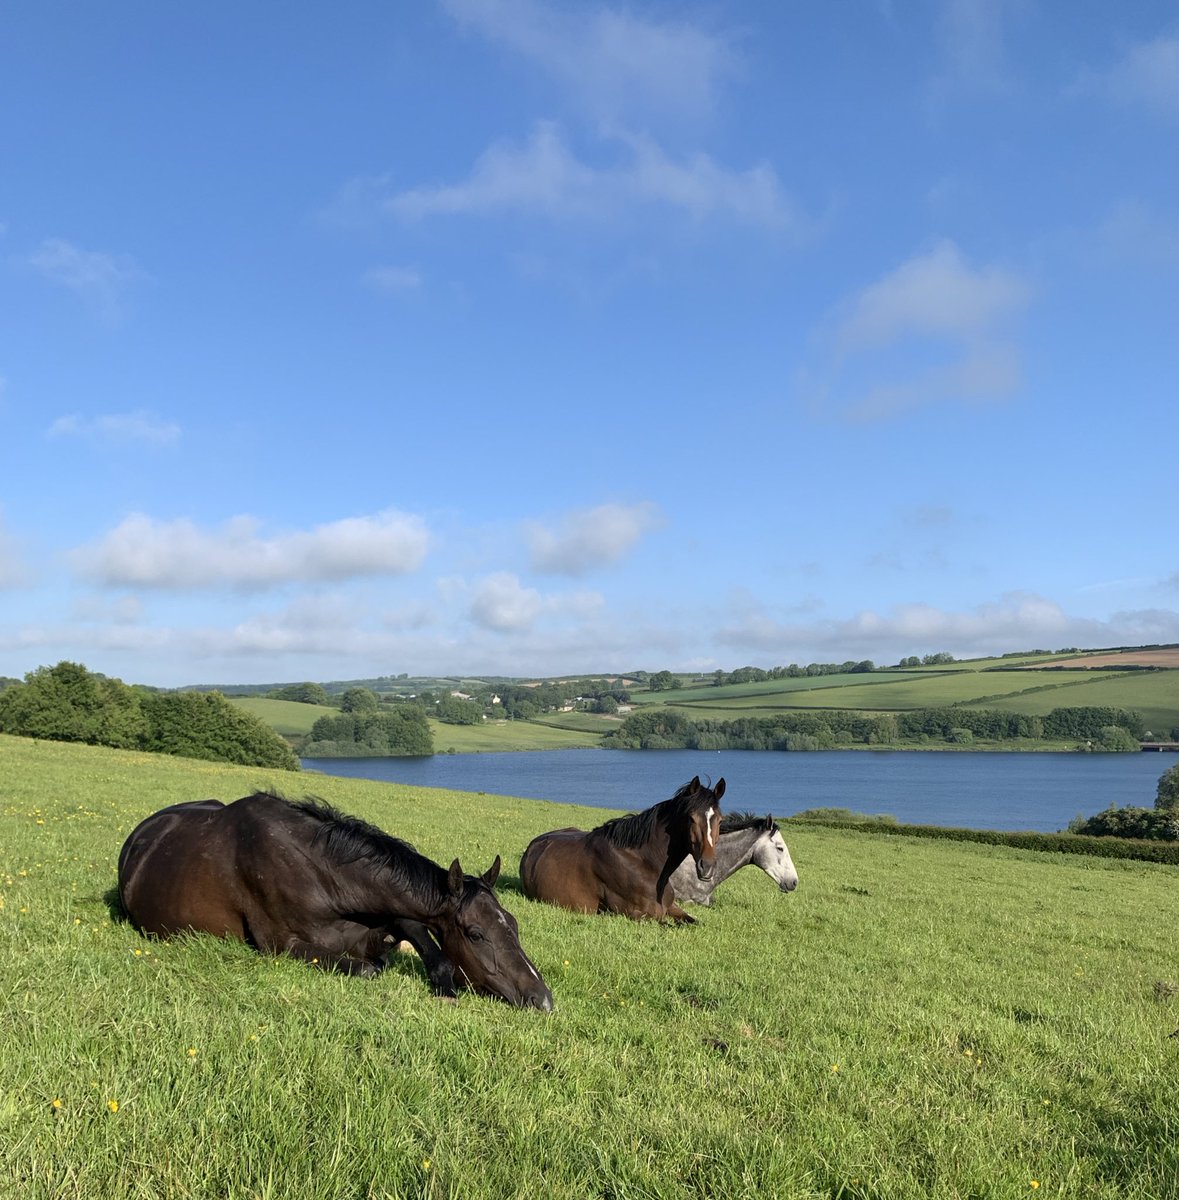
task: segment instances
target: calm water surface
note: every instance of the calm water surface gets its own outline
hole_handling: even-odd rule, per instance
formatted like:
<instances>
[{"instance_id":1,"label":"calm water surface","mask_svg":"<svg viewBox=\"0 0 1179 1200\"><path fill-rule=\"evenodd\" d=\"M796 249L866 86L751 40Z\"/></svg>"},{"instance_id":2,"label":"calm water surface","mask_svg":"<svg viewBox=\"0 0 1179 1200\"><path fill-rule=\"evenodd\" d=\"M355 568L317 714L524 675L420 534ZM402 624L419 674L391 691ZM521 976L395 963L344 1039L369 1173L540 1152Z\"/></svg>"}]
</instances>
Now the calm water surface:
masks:
<instances>
[{"instance_id":1,"label":"calm water surface","mask_svg":"<svg viewBox=\"0 0 1179 1200\"><path fill-rule=\"evenodd\" d=\"M787 816L812 807L845 807L859 812L891 815L904 822L1006 830L1058 831L1079 814L1091 815L1110 805L1153 806L1158 779L1177 759L1173 753L1105 754L833 751L809 753L720 751L722 752L577 750L439 755L424 758L304 759L304 768L333 775L635 811L667 798L693 775L728 781L724 808Z\"/></svg>"}]
</instances>

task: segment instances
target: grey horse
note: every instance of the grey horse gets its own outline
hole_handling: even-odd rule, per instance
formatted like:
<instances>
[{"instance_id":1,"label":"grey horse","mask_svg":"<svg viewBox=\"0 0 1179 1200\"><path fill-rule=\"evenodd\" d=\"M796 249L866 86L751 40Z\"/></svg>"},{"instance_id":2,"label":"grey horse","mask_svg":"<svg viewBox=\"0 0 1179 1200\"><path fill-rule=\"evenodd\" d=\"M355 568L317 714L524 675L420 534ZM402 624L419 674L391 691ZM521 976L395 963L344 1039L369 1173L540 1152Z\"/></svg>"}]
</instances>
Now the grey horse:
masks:
<instances>
[{"instance_id":1,"label":"grey horse","mask_svg":"<svg viewBox=\"0 0 1179 1200\"><path fill-rule=\"evenodd\" d=\"M735 814L723 816L716 848L716 872L707 882L698 879L693 860L688 856L669 877L678 901L689 901L706 906L711 905L713 892L718 885L740 868L751 863L759 867L777 883L781 891L790 892L798 886L798 876L787 846L772 816L754 817L747 814Z\"/></svg>"}]
</instances>

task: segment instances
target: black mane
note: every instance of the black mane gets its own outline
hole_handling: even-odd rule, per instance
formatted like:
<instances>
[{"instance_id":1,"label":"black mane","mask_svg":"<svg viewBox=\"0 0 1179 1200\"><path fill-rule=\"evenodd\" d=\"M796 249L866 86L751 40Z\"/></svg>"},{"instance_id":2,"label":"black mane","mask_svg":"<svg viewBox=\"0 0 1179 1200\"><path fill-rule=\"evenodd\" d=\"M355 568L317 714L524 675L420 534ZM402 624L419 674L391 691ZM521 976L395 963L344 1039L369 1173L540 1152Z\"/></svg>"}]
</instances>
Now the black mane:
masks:
<instances>
[{"instance_id":1,"label":"black mane","mask_svg":"<svg viewBox=\"0 0 1179 1200\"><path fill-rule=\"evenodd\" d=\"M327 856L342 866L365 859L376 868L390 872L401 886L422 894L436 895L442 886L443 869L404 840L388 834L362 819L345 814L318 798L308 798L300 801L287 801L293 809L319 822L312 841L321 845Z\"/></svg>"},{"instance_id":2,"label":"black mane","mask_svg":"<svg viewBox=\"0 0 1179 1200\"><path fill-rule=\"evenodd\" d=\"M748 812L735 812L722 814L720 831L722 835L728 833L738 832L754 827L758 827L770 833L778 831L778 823L770 816L761 816Z\"/></svg>"},{"instance_id":3,"label":"black mane","mask_svg":"<svg viewBox=\"0 0 1179 1200\"><path fill-rule=\"evenodd\" d=\"M702 811L715 802L713 789L702 784L693 792L693 781L684 785L670 798L638 813L612 819L597 827L593 832L602 834L613 846L625 849L636 848L649 842L661 822L670 824L678 819L686 819L698 811Z\"/></svg>"}]
</instances>

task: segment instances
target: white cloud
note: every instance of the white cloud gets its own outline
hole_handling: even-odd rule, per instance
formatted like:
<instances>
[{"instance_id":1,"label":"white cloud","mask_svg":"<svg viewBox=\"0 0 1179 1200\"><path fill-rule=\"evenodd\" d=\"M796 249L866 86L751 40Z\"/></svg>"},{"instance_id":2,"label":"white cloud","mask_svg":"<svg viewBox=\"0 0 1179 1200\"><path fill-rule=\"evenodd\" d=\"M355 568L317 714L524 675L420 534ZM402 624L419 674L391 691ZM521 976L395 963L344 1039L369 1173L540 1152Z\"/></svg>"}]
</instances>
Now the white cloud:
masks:
<instances>
[{"instance_id":1,"label":"white cloud","mask_svg":"<svg viewBox=\"0 0 1179 1200\"><path fill-rule=\"evenodd\" d=\"M258 522L250 517L236 517L214 531L203 530L188 520L158 521L141 514L131 515L95 545L73 552L74 562L85 577L105 585L177 590L225 587L259 589L295 582L339 581L358 577L408 574L420 568L430 538L420 517L390 510L373 516L350 518L314 527L310 530L265 537L258 535Z\"/></svg>"},{"instance_id":2,"label":"white cloud","mask_svg":"<svg viewBox=\"0 0 1179 1200\"><path fill-rule=\"evenodd\" d=\"M500 634L531 632L544 619L560 622L569 619L580 623L603 607L603 598L596 592L563 593L544 595L536 589L524 585L514 573L501 571L484 577L473 588L467 613L476 626Z\"/></svg>"},{"instance_id":3,"label":"white cloud","mask_svg":"<svg viewBox=\"0 0 1179 1200\"><path fill-rule=\"evenodd\" d=\"M618 135L613 144L622 146L621 158L612 166L589 166L569 150L555 122L539 121L525 145L497 142L480 156L467 179L461 183L409 189L389 196L383 204L388 212L405 220L444 215L471 215L524 212L559 220L608 220L635 208L653 207L679 213L695 221L725 219L756 226L801 232L806 224L785 195L772 167L763 163L744 171L729 171L701 152L677 161L645 135Z\"/></svg>"},{"instance_id":4,"label":"white cloud","mask_svg":"<svg viewBox=\"0 0 1179 1200\"><path fill-rule=\"evenodd\" d=\"M483 579L476 588L470 607L471 618L478 625L487 629L503 632L524 630L532 627L545 608L544 600L537 590L522 585L516 575L506 571L496 573Z\"/></svg>"},{"instance_id":5,"label":"white cloud","mask_svg":"<svg viewBox=\"0 0 1179 1200\"><path fill-rule=\"evenodd\" d=\"M904 381L867 387L859 396L845 404L842 413L843 419L855 423L883 420L942 402L986 403L1009 396L1018 389L1022 376L1018 354L1012 346L989 346L973 352L953 363L920 371Z\"/></svg>"},{"instance_id":6,"label":"white cloud","mask_svg":"<svg viewBox=\"0 0 1179 1200\"><path fill-rule=\"evenodd\" d=\"M179 441L181 434L180 426L141 409L133 412L110 414L87 418L74 414L58 417L49 428L49 436L70 436L111 443L143 442L158 445L170 445Z\"/></svg>"},{"instance_id":7,"label":"white cloud","mask_svg":"<svg viewBox=\"0 0 1179 1200\"><path fill-rule=\"evenodd\" d=\"M544 572L576 576L617 562L630 552L644 535L661 527L664 519L657 506L649 501L633 505L611 504L576 511L567 515L555 531L537 523L529 527L528 534L534 569Z\"/></svg>"},{"instance_id":8,"label":"white cloud","mask_svg":"<svg viewBox=\"0 0 1179 1200\"><path fill-rule=\"evenodd\" d=\"M809 374L805 389L814 403L850 421L880 420L923 407L946 402L984 403L1006 398L1018 389L1022 376L1019 352L1005 327L1028 302L1032 289L1020 275L999 266L972 268L954 243L944 240L927 252L914 256L846 301L829 321L818 340L825 348L826 362ZM907 353L899 366L894 352L901 348Z\"/></svg>"},{"instance_id":9,"label":"white cloud","mask_svg":"<svg viewBox=\"0 0 1179 1200\"><path fill-rule=\"evenodd\" d=\"M864 289L851 301L834 337L841 351L853 352L891 344L904 337L930 337L969 341L990 331L998 322L1027 303L1029 286L1013 273L998 266L972 270L954 243L945 239L928 252L915 256Z\"/></svg>"},{"instance_id":10,"label":"white cloud","mask_svg":"<svg viewBox=\"0 0 1179 1200\"><path fill-rule=\"evenodd\" d=\"M587 3L561 9L529 0L443 0L443 6L463 25L531 60L559 83L587 115L604 122L650 120L668 116L698 119L714 111L721 83L737 66L729 39L683 21L656 22L625 11Z\"/></svg>"},{"instance_id":11,"label":"white cloud","mask_svg":"<svg viewBox=\"0 0 1179 1200\"><path fill-rule=\"evenodd\" d=\"M108 253L84 250L63 239L51 238L44 240L27 261L44 278L71 291L93 307L105 319L115 320L120 314L124 294L131 284L142 278L142 273L129 258L113 256Z\"/></svg>"}]
</instances>

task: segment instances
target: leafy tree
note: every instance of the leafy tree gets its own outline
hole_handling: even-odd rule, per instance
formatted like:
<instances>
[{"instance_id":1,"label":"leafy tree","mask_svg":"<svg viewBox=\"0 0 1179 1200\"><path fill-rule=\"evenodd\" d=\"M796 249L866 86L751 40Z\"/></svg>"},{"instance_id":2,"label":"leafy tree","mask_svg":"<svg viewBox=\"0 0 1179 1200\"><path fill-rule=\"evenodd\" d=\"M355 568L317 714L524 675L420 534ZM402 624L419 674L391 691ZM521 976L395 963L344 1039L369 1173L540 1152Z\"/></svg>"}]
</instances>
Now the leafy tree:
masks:
<instances>
[{"instance_id":1,"label":"leafy tree","mask_svg":"<svg viewBox=\"0 0 1179 1200\"><path fill-rule=\"evenodd\" d=\"M258 718L231 703L220 693L177 692L148 695L141 702L147 726L143 749L172 755L299 771L299 761L286 741Z\"/></svg>"},{"instance_id":2,"label":"leafy tree","mask_svg":"<svg viewBox=\"0 0 1179 1200\"><path fill-rule=\"evenodd\" d=\"M682 681L668 670L663 670L650 675L647 681L648 689L653 692L672 690L682 686Z\"/></svg>"},{"instance_id":3,"label":"leafy tree","mask_svg":"<svg viewBox=\"0 0 1179 1200\"><path fill-rule=\"evenodd\" d=\"M345 713L356 713L376 710L380 704L378 698L372 690L362 687L355 687L345 690L341 698L340 705L341 711Z\"/></svg>"},{"instance_id":4,"label":"leafy tree","mask_svg":"<svg viewBox=\"0 0 1179 1200\"><path fill-rule=\"evenodd\" d=\"M5 689L0 695L0 730L27 737L113 746L119 748L136 748L140 743L145 729L138 693L118 680L91 673L81 664L63 661L52 667L41 667L26 675L24 684Z\"/></svg>"},{"instance_id":5,"label":"leafy tree","mask_svg":"<svg viewBox=\"0 0 1179 1200\"><path fill-rule=\"evenodd\" d=\"M453 696L445 696L437 702L435 710L437 718L442 723L467 726L481 724L483 717L483 705L475 701Z\"/></svg>"},{"instance_id":6,"label":"leafy tree","mask_svg":"<svg viewBox=\"0 0 1179 1200\"><path fill-rule=\"evenodd\" d=\"M400 704L385 710L324 716L315 722L303 747L305 757L352 757L398 755L421 756L434 754L433 739L424 709L416 704Z\"/></svg>"},{"instance_id":7,"label":"leafy tree","mask_svg":"<svg viewBox=\"0 0 1179 1200\"><path fill-rule=\"evenodd\" d=\"M311 682L304 682L273 690L270 694L270 698L310 704L324 706L331 704L326 691L320 684Z\"/></svg>"},{"instance_id":8,"label":"leafy tree","mask_svg":"<svg viewBox=\"0 0 1179 1200\"><path fill-rule=\"evenodd\" d=\"M1179 817L1179 763L1165 771L1158 781L1157 794L1155 802L1155 808Z\"/></svg>"},{"instance_id":9,"label":"leafy tree","mask_svg":"<svg viewBox=\"0 0 1179 1200\"><path fill-rule=\"evenodd\" d=\"M1070 832L1089 835L1171 841L1179 840L1179 817L1172 812L1133 806L1109 808L1089 818L1070 822L1069 827Z\"/></svg>"},{"instance_id":10,"label":"leafy tree","mask_svg":"<svg viewBox=\"0 0 1179 1200\"><path fill-rule=\"evenodd\" d=\"M1114 725L1102 727L1098 739L1096 748L1102 751L1114 751L1119 752L1138 751L1140 747L1138 740L1127 729Z\"/></svg>"}]
</instances>

